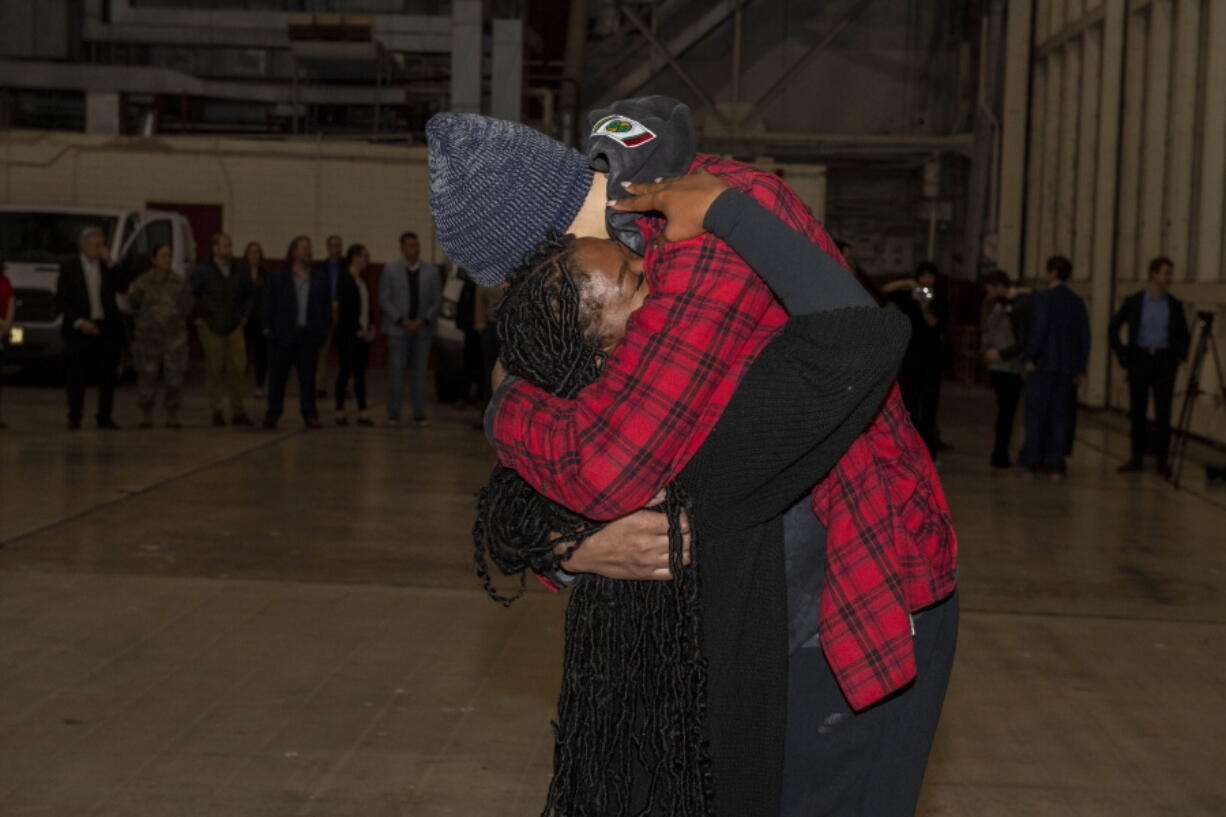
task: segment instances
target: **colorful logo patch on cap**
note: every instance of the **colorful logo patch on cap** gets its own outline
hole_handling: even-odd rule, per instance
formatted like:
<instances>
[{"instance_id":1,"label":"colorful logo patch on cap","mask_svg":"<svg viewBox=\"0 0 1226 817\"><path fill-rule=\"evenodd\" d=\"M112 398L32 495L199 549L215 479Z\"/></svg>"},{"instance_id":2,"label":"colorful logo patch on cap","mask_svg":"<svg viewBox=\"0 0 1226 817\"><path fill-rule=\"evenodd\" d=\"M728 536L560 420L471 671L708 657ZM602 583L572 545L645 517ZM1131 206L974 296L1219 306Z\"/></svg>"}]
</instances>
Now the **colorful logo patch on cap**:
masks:
<instances>
[{"instance_id":1,"label":"colorful logo patch on cap","mask_svg":"<svg viewBox=\"0 0 1226 817\"><path fill-rule=\"evenodd\" d=\"M614 140L628 148L635 148L647 143L656 139L657 135L652 131L633 119L615 115L611 115L601 119L593 126L591 136L604 136Z\"/></svg>"}]
</instances>

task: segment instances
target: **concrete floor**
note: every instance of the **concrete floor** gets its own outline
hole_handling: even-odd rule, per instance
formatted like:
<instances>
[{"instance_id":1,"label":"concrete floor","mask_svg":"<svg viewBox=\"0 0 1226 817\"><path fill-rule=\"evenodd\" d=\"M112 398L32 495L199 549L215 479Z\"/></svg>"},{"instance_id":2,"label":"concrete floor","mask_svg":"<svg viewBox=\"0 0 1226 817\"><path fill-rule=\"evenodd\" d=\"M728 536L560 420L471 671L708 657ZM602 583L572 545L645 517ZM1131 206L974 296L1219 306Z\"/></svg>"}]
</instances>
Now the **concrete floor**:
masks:
<instances>
[{"instance_id":1,"label":"concrete floor","mask_svg":"<svg viewBox=\"0 0 1226 817\"><path fill-rule=\"evenodd\" d=\"M538 814L551 763L549 720L556 691L563 598L535 590L508 611L486 600L471 575L468 534L474 493L492 462L471 413L439 408L429 429L337 428L303 434L291 418L279 433L207 428L199 387L192 390L186 431L64 432L61 392L48 387L20 386L4 388L5 416L13 427L0 441L0 815L198 816L377 815L508 817ZM1117 417L1083 415L1068 481L989 475L986 465L991 404L987 392L948 387L943 410L944 435L957 447L941 464L962 541L964 618L958 661L920 812L925 817L1000 815L1224 815L1226 804L1226 491L1205 486L1196 472L1178 494L1151 475L1115 475L1128 445ZM131 387L118 395L120 424L135 425Z\"/></svg>"}]
</instances>

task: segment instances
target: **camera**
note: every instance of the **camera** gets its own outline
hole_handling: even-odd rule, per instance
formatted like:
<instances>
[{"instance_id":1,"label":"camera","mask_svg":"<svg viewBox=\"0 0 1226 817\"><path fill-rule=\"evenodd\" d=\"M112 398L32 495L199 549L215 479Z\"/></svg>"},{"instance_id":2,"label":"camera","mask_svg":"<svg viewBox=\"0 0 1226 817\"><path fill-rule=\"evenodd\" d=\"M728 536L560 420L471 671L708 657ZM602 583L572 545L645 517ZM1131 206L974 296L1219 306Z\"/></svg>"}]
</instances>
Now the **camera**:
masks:
<instances>
[{"instance_id":1,"label":"camera","mask_svg":"<svg viewBox=\"0 0 1226 817\"><path fill-rule=\"evenodd\" d=\"M914 300L923 303L929 303L933 301L935 296L935 292L932 288L923 286L913 288L912 293Z\"/></svg>"}]
</instances>

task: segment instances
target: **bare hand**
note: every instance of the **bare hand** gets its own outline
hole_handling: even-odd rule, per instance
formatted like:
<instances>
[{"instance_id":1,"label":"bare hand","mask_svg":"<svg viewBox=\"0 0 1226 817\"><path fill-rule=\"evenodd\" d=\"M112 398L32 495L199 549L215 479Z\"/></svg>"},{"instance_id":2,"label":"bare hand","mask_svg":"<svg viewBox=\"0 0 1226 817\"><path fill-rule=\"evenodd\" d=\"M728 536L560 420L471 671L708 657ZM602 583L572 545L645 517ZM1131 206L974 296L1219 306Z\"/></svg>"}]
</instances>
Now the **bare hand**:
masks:
<instances>
[{"instance_id":1,"label":"bare hand","mask_svg":"<svg viewBox=\"0 0 1226 817\"><path fill-rule=\"evenodd\" d=\"M704 170L689 175L663 180L657 183L625 184L626 189L635 195L631 198L611 202L612 209L628 212L641 212L660 211L668 222L663 235L666 241L679 241L705 233L703 222L709 209L714 202L729 186L724 182Z\"/></svg>"},{"instance_id":2,"label":"bare hand","mask_svg":"<svg viewBox=\"0 0 1226 817\"><path fill-rule=\"evenodd\" d=\"M1000 353L998 349L994 348L989 348L984 351L984 358L989 362L996 362L1000 360Z\"/></svg>"},{"instance_id":3,"label":"bare hand","mask_svg":"<svg viewBox=\"0 0 1226 817\"><path fill-rule=\"evenodd\" d=\"M1025 363L1025 369L1026 373L1034 373L1037 369L1036 365L1032 362Z\"/></svg>"},{"instance_id":4,"label":"bare hand","mask_svg":"<svg viewBox=\"0 0 1226 817\"><path fill-rule=\"evenodd\" d=\"M587 539L562 566L568 572L597 574L611 579L658 580L669 580L673 578L669 565L668 519L666 515L657 511L644 509L615 520ZM683 537L683 564L691 564L691 532L688 517L683 515L681 524ZM665 493L661 492L652 501L652 506L663 501ZM568 545L559 545L558 552L564 551Z\"/></svg>"},{"instance_id":5,"label":"bare hand","mask_svg":"<svg viewBox=\"0 0 1226 817\"><path fill-rule=\"evenodd\" d=\"M107 267L112 266L112 261L109 247L108 249L105 245L101 247L100 254L100 259Z\"/></svg>"},{"instance_id":6,"label":"bare hand","mask_svg":"<svg viewBox=\"0 0 1226 817\"><path fill-rule=\"evenodd\" d=\"M101 335L101 331L97 325L97 324L90 320L83 320L79 328L82 333L87 335L96 336Z\"/></svg>"},{"instance_id":7,"label":"bare hand","mask_svg":"<svg viewBox=\"0 0 1226 817\"><path fill-rule=\"evenodd\" d=\"M414 331L425 325L425 321L420 319L406 319L401 322L404 328L410 331Z\"/></svg>"}]
</instances>

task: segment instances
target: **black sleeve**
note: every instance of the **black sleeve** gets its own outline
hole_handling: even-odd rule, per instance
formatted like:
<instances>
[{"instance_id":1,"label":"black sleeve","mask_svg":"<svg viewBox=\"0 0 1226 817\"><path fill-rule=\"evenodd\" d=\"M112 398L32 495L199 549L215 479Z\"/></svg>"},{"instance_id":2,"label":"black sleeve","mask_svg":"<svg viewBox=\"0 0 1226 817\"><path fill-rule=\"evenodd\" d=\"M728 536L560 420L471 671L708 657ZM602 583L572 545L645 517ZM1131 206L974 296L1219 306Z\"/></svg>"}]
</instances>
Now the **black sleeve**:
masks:
<instances>
[{"instance_id":1,"label":"black sleeve","mask_svg":"<svg viewBox=\"0 0 1226 817\"><path fill-rule=\"evenodd\" d=\"M896 311L881 309L874 304L792 319L782 334L768 345L747 372L715 429L683 473L682 482L699 503L704 516L716 525L743 528L762 523L784 512L829 471L872 420L887 395L909 340L909 321Z\"/></svg>"},{"instance_id":2,"label":"black sleeve","mask_svg":"<svg viewBox=\"0 0 1226 817\"><path fill-rule=\"evenodd\" d=\"M1171 305L1173 312L1170 323L1172 330L1172 345L1177 361L1186 362L1190 346L1190 333L1185 310L1182 302L1172 298Z\"/></svg>"},{"instance_id":3,"label":"black sleeve","mask_svg":"<svg viewBox=\"0 0 1226 817\"><path fill-rule=\"evenodd\" d=\"M64 324L70 326L74 323L77 317L74 313L71 297L67 290L67 264L62 264L58 272L54 301L57 312L63 316Z\"/></svg>"},{"instance_id":4,"label":"black sleeve","mask_svg":"<svg viewBox=\"0 0 1226 817\"><path fill-rule=\"evenodd\" d=\"M240 314L245 317L249 314L254 302L255 290L254 284L247 266L244 262L243 264L234 264L234 274L240 274L242 283L240 290Z\"/></svg>"},{"instance_id":5,"label":"black sleeve","mask_svg":"<svg viewBox=\"0 0 1226 817\"><path fill-rule=\"evenodd\" d=\"M275 326L278 275L277 273L270 273L266 279L265 286L262 321L265 335L271 337Z\"/></svg>"},{"instance_id":6,"label":"black sleeve","mask_svg":"<svg viewBox=\"0 0 1226 817\"><path fill-rule=\"evenodd\" d=\"M789 226L747 194L731 189L718 196L705 216L704 227L732 247L768 285L792 315L803 315L845 307L876 307L876 302L847 269L835 258Z\"/></svg>"},{"instance_id":7,"label":"black sleeve","mask_svg":"<svg viewBox=\"0 0 1226 817\"><path fill-rule=\"evenodd\" d=\"M1126 359L1126 348L1120 338L1120 330L1127 320L1131 298L1126 298L1112 318L1109 324L1109 341L1111 349L1123 364Z\"/></svg>"}]
</instances>

